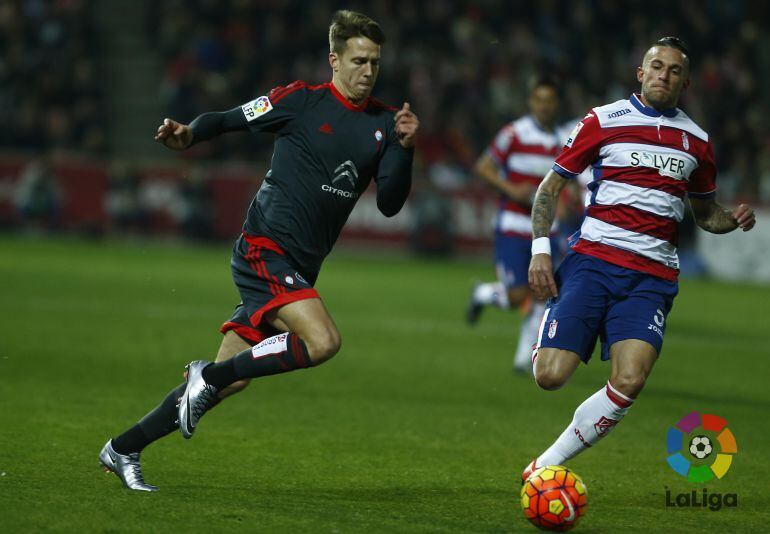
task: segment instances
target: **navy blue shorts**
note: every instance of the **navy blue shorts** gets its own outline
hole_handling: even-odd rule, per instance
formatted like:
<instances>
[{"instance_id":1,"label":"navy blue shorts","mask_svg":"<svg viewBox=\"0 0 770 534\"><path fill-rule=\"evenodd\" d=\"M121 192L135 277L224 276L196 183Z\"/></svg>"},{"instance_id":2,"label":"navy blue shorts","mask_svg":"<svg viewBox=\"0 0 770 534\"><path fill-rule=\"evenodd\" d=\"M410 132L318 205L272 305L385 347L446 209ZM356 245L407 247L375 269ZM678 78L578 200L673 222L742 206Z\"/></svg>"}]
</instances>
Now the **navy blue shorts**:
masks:
<instances>
[{"instance_id":1,"label":"navy blue shorts","mask_svg":"<svg viewBox=\"0 0 770 534\"><path fill-rule=\"evenodd\" d=\"M495 267L498 279L507 289L528 285L528 270L531 258L531 250L532 242L531 238L504 234L496 231L494 239L494 257ZM558 264L559 252L558 241L552 237L551 241L552 255L554 266Z\"/></svg>"},{"instance_id":2,"label":"navy blue shorts","mask_svg":"<svg viewBox=\"0 0 770 534\"><path fill-rule=\"evenodd\" d=\"M312 298L321 298L312 285L316 281L317 273L307 273L301 274L299 269L276 243L265 237L243 235L235 242L231 263L232 276L241 298L231 318L219 328L222 333L232 330L246 340L255 344L280 332L264 321L264 314L270 310L292 302Z\"/></svg>"},{"instance_id":3,"label":"navy blue shorts","mask_svg":"<svg viewBox=\"0 0 770 534\"><path fill-rule=\"evenodd\" d=\"M538 347L565 349L577 353L584 362L588 363L598 338L602 343L602 360L609 360L609 347L616 342L627 339L637 339L650 343L660 354L663 343L666 318L671 309L678 290L678 284L644 273L617 266L588 255L570 252L565 258L555 275L559 296L548 301L540 329Z\"/></svg>"}]
</instances>

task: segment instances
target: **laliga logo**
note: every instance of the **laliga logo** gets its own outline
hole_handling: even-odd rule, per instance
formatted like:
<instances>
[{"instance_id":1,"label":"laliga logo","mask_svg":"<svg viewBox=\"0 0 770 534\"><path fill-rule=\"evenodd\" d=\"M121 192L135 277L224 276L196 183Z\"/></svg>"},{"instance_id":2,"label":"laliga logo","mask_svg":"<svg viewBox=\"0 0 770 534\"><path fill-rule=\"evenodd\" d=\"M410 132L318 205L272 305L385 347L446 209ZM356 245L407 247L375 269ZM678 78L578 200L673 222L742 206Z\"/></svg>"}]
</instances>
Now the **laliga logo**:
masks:
<instances>
[{"instance_id":1,"label":"laliga logo","mask_svg":"<svg viewBox=\"0 0 770 534\"><path fill-rule=\"evenodd\" d=\"M720 479L726 474L732 462L733 455L737 453L737 444L734 436L726 426L726 420L715 415L692 412L684 417L673 427L669 428L666 439L668 456L667 461L670 467L676 472L690 481L697 483L709 481L715 476ZM719 447L712 464L697 462L696 466L682 454L683 448L689 457L699 461L708 459L714 451L717 442Z\"/></svg>"},{"instance_id":2,"label":"laliga logo","mask_svg":"<svg viewBox=\"0 0 770 534\"><path fill-rule=\"evenodd\" d=\"M733 455L737 453L737 444L735 438L727 426L726 420L715 415L692 412L684 417L668 430L666 439L668 456L666 461L674 471L691 482L700 483L711 480L715 477L722 479L731 466ZM666 507L674 507L707 508L712 511L717 511L724 507L737 507L739 498L736 493L710 493L704 487L700 495L694 490L689 493L681 493L674 496L667 487L666 492Z\"/></svg>"}]
</instances>

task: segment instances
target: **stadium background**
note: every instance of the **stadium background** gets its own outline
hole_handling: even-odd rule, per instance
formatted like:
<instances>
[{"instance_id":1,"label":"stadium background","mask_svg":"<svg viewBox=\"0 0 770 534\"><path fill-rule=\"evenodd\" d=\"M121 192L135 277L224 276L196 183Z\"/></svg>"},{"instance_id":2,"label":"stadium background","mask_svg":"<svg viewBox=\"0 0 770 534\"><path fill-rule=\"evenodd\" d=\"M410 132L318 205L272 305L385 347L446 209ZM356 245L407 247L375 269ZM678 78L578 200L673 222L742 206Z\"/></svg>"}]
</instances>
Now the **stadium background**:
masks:
<instances>
[{"instance_id":1,"label":"stadium background","mask_svg":"<svg viewBox=\"0 0 770 534\"><path fill-rule=\"evenodd\" d=\"M329 79L326 35L329 17L337 5L332 2L167 0L155 2L16 1L2 3L0 118L5 126L0 134L0 225L18 229L33 223L51 230L179 235L202 239L231 239L242 223L242 211L270 163L271 138L231 135L177 155L153 143L150 136L163 116L187 122L203 111L228 109L297 78L316 84ZM649 42L661 35L676 34L687 40L693 52L692 90L685 93L682 106L715 140L721 201L770 204L770 129L767 124L769 79L770 37L766 3L741 2L544 2L535 7L525 2L359 2L350 5L379 19L388 36L375 95L394 105L408 99L422 119L412 201L403 215L389 222L377 217L371 197L364 198L344 237L403 243L411 234L415 245L438 252L488 246L494 200L470 173L474 161L503 123L526 112L526 84L533 73L551 73L563 82L563 121L581 117L590 107L624 97L637 88L634 68ZM692 243L693 229L689 220L683 232L685 250ZM685 261L686 270L703 268Z\"/></svg>"},{"instance_id":2,"label":"stadium background","mask_svg":"<svg viewBox=\"0 0 770 534\"><path fill-rule=\"evenodd\" d=\"M518 516L509 472L546 443L538 433L520 434L535 401L547 439L563 427L567 413L600 383L607 367L592 365L559 395L540 395L528 381L513 384L506 368L515 347L516 314L490 313L476 331L462 325L462 309L473 279L490 277L489 250L495 199L470 173L471 165L502 124L526 111L526 82L535 72L551 72L563 80L563 120L579 117L590 107L624 97L637 88L633 69L649 42L671 33L685 39L693 52L693 82L681 105L714 138L719 169L719 201L729 206L744 200L764 208L754 233L711 238L685 224L684 263L688 274L678 301L666 347L678 358L664 359L632 422L598 454L575 463L594 492L589 518L600 531L638 528L638 516L670 528L668 512L658 505L664 482L678 489L654 454L623 466L630 480L609 479L600 461L624 462L627 444L654 447L667 426L692 408L724 414L746 452L726 488L741 491L741 514L677 515L678 525L709 530L755 525L768 501L763 483L770 469L762 447L769 435L753 427L770 406L764 383L768 374L769 233L763 228L770 199L770 129L767 122L770 81L770 17L767 2L547 1L335 2L175 0L143 1L13 0L0 3L0 222L0 497L14 512L0 519L10 530L133 530L120 520L132 501L124 496L107 508L101 498L118 487L93 478L94 458L102 439L143 413L179 376L159 370L184 364L190 349L214 348L213 328L235 299L226 266L229 247L270 160L271 138L234 134L177 155L153 143L152 135L164 115L187 122L203 111L228 109L297 78L317 84L329 80L326 33L331 12L339 8L359 9L379 21L387 36L375 96L393 105L408 100L421 119L414 190L404 213L389 221L378 215L370 196L362 198L341 241L346 253L333 255L319 285L346 338L343 359L314 372L259 385L276 399L260 399L262 427L241 426L254 412L249 400L237 399L190 454L201 460L217 453L217 439L236 440L233 450L249 456L249 442L270 443L269 467L253 462L258 490L246 470L231 476L232 461L206 467L214 488L194 487L213 504L203 515L238 531L252 510L221 496L258 494L268 530L419 531L502 531L527 527ZM168 498L127 514L137 529L169 530L186 510L183 455L178 443L161 445L147 459L148 481L166 485ZM289 421L279 416L290 393L329 411ZM433 254L442 261L371 253L382 248ZM286 440L339 449L333 460ZM304 503L304 515L282 506L284 497ZM332 438L327 430L341 420L355 423ZM286 457L301 459L308 479L291 469ZM348 483L363 494L353 497L341 489ZM387 287L392 276L406 296ZM355 477L341 467L355 465Z\"/></svg>"}]
</instances>

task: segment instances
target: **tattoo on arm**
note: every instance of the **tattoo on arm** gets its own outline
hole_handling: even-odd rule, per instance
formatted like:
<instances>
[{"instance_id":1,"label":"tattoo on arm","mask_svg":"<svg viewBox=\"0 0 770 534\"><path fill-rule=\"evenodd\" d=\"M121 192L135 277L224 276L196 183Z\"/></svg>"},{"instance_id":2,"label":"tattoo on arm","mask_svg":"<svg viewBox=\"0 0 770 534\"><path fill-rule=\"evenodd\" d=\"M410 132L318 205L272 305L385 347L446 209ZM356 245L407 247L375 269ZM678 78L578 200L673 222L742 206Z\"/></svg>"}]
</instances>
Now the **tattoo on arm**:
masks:
<instances>
[{"instance_id":1,"label":"tattoo on arm","mask_svg":"<svg viewBox=\"0 0 770 534\"><path fill-rule=\"evenodd\" d=\"M533 203L532 212L532 217L533 239L541 237L548 237L553 223L558 197L567 180L551 170L546 176L538 189Z\"/></svg>"},{"instance_id":2,"label":"tattoo on arm","mask_svg":"<svg viewBox=\"0 0 770 534\"><path fill-rule=\"evenodd\" d=\"M718 204L712 200L691 199L691 205L695 220L699 227L711 233L718 234L728 233L736 229L738 225L731 212Z\"/></svg>"},{"instance_id":3,"label":"tattoo on arm","mask_svg":"<svg viewBox=\"0 0 770 534\"><path fill-rule=\"evenodd\" d=\"M712 233L719 234L726 233L734 230L739 226L729 211L719 206L715 206L716 209L712 210L709 217L704 222L703 228Z\"/></svg>"},{"instance_id":4,"label":"tattoo on arm","mask_svg":"<svg viewBox=\"0 0 770 534\"><path fill-rule=\"evenodd\" d=\"M556 204L555 199L541 188L537 191L532 210L532 216L533 238L546 237L550 235L550 229L552 225L555 213L555 208Z\"/></svg>"}]
</instances>

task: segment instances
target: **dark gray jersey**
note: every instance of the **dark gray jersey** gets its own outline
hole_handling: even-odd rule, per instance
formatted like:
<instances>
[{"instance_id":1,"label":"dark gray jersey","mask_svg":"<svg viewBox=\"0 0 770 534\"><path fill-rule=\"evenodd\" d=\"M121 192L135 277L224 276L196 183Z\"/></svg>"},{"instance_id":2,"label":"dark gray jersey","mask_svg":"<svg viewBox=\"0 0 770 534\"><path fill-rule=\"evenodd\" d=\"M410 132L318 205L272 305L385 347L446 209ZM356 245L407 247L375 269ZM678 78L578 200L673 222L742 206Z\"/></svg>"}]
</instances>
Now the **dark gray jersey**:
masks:
<instances>
[{"instance_id":1,"label":"dark gray jersey","mask_svg":"<svg viewBox=\"0 0 770 534\"><path fill-rule=\"evenodd\" d=\"M295 82L287 86L275 88L268 94L240 107L250 131L275 133L276 137L270 170L249 208L243 233L271 238L308 274L317 273L323 260L334 245L357 200L373 179L377 182L379 209L389 216L399 211L408 193L411 182L411 166L413 151L402 148L394 129L395 110L370 97L358 107L345 99L331 83L309 86L303 82Z\"/></svg>"}]
</instances>

